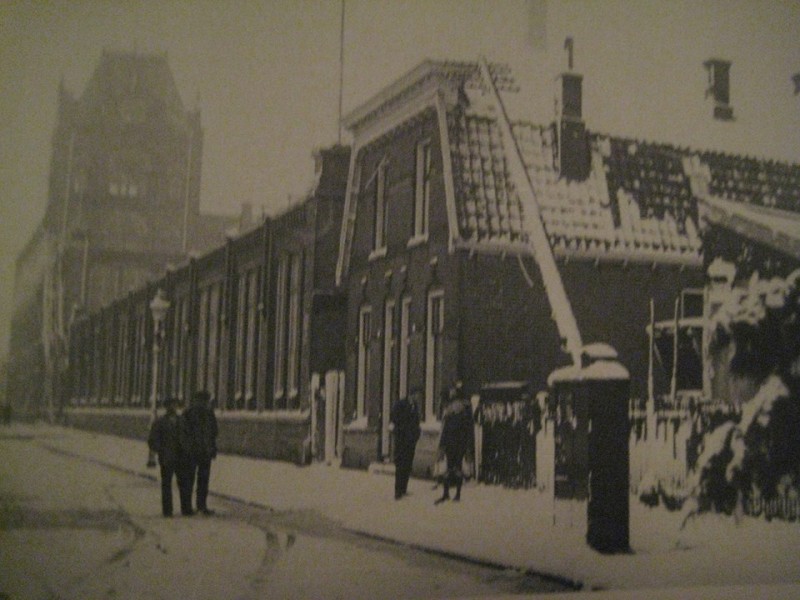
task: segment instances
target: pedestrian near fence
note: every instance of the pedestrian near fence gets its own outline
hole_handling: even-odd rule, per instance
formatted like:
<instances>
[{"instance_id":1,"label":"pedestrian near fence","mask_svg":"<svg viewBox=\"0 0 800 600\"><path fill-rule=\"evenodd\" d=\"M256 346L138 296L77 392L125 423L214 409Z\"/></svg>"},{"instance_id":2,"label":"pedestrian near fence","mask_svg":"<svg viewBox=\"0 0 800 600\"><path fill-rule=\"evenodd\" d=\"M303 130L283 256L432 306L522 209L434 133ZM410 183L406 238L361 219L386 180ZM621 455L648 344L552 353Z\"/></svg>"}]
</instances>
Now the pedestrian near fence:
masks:
<instances>
[{"instance_id":1,"label":"pedestrian near fence","mask_svg":"<svg viewBox=\"0 0 800 600\"><path fill-rule=\"evenodd\" d=\"M218 433L218 426L214 410L209 406L210 396L207 391L197 391L192 397L191 404L182 415L185 423L188 439L191 462L190 473L190 494L196 478L196 507L198 512L207 515L214 514L208 507L207 500L209 488L211 463L217 454L216 440Z\"/></svg>"},{"instance_id":2,"label":"pedestrian near fence","mask_svg":"<svg viewBox=\"0 0 800 600\"><path fill-rule=\"evenodd\" d=\"M179 493L181 513L185 516L189 516L193 514L191 503L191 461L188 450L186 432L183 420L176 412L177 400L173 398L167 398L164 402L166 413L154 421L148 436L148 445L151 451L157 454L160 471L161 483L162 515L170 518L173 514L172 483L173 475L177 481Z\"/></svg>"},{"instance_id":3,"label":"pedestrian near fence","mask_svg":"<svg viewBox=\"0 0 800 600\"><path fill-rule=\"evenodd\" d=\"M463 466L465 457L469 459L474 451L474 442L473 421L470 409L465 399L457 396L450 400L449 405L445 408L439 446L439 454L446 459L446 472L443 479L444 488L442 497L436 500L435 504L439 504L450 499L450 487L455 485L456 491L453 501L460 501L464 475Z\"/></svg>"}]
</instances>

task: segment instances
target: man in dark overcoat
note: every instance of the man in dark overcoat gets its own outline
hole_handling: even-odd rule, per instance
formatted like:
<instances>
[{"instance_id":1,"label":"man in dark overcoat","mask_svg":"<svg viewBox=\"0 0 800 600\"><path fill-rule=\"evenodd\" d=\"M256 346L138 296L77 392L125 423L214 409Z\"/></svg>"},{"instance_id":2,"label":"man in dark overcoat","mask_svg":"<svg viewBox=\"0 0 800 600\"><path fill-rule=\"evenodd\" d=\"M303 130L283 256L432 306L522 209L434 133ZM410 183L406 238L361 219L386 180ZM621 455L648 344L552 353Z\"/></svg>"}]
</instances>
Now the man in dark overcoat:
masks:
<instances>
[{"instance_id":1,"label":"man in dark overcoat","mask_svg":"<svg viewBox=\"0 0 800 600\"><path fill-rule=\"evenodd\" d=\"M197 486L196 495L196 507L198 512L207 515L214 513L207 507L207 500L209 488L211 462L217 455L216 439L218 434L218 426L214 410L209 406L210 396L207 391L199 391L194 393L189 407L184 411L183 416L186 426L192 463L190 474L190 491L194 485L195 477Z\"/></svg>"},{"instance_id":2,"label":"man in dark overcoat","mask_svg":"<svg viewBox=\"0 0 800 600\"><path fill-rule=\"evenodd\" d=\"M185 517L193 514L191 502L190 458L188 453L186 433L182 419L176 412L177 400L173 398L167 398L164 402L166 413L154 421L149 432L148 441L149 449L157 455L160 469L161 481L162 515L166 517L171 517L173 513L172 488L172 480L174 475L178 484L181 512Z\"/></svg>"},{"instance_id":3,"label":"man in dark overcoat","mask_svg":"<svg viewBox=\"0 0 800 600\"><path fill-rule=\"evenodd\" d=\"M412 467L416 444L420 436L420 419L419 404L422 394L420 389L416 388L411 391L410 397L404 397L395 402L391 409L390 420L394 427L395 496L396 501L407 494L408 483Z\"/></svg>"}]
</instances>

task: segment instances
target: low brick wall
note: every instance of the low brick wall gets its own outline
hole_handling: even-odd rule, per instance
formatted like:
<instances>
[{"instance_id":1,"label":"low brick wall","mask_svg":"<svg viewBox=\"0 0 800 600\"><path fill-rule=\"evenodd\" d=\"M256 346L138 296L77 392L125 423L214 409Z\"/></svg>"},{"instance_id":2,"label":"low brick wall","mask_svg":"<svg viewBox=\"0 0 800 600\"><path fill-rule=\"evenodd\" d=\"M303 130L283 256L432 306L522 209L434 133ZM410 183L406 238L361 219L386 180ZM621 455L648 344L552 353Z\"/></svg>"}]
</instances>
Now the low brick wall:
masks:
<instances>
[{"instance_id":1,"label":"low brick wall","mask_svg":"<svg viewBox=\"0 0 800 600\"><path fill-rule=\"evenodd\" d=\"M310 417L307 413L276 415L267 414L217 413L219 429L218 448L220 452L274 460L279 460L306 465L311 459L309 441ZM127 438L146 440L150 425L150 411L141 409L93 408L65 409L63 417L64 426Z\"/></svg>"},{"instance_id":2,"label":"low brick wall","mask_svg":"<svg viewBox=\"0 0 800 600\"><path fill-rule=\"evenodd\" d=\"M373 429L347 429L343 432L344 440L344 447L341 464L343 467L361 469L367 469L369 465L377 460L377 455L378 433Z\"/></svg>"},{"instance_id":3,"label":"low brick wall","mask_svg":"<svg viewBox=\"0 0 800 600\"><path fill-rule=\"evenodd\" d=\"M78 408L74 409L65 409L63 413L63 424L78 429L127 438L146 440L149 432L151 415L150 411L145 409L87 408Z\"/></svg>"},{"instance_id":4,"label":"low brick wall","mask_svg":"<svg viewBox=\"0 0 800 600\"><path fill-rule=\"evenodd\" d=\"M373 429L352 429L344 431L344 450L342 460L342 467L360 469L367 469L369 465L377 460L378 432ZM417 444L412 469L412 476L420 478L431 478L431 469L436 459L438 448L439 431L423 431Z\"/></svg>"},{"instance_id":5,"label":"low brick wall","mask_svg":"<svg viewBox=\"0 0 800 600\"><path fill-rule=\"evenodd\" d=\"M260 416L249 417L241 415L230 416L223 414L218 416L219 433L218 440L218 450L222 452L274 460L280 460L300 464L307 464L311 458L309 437L310 425L310 417L299 419L295 417L283 419L279 417L267 418Z\"/></svg>"}]
</instances>

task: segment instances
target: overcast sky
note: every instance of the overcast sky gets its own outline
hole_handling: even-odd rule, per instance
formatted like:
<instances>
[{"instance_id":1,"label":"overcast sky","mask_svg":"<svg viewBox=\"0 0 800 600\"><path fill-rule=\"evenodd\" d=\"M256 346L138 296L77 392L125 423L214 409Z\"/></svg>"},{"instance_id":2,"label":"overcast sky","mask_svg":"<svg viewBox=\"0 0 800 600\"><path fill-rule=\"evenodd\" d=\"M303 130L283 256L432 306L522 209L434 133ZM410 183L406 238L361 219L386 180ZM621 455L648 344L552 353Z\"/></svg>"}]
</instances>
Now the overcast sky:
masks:
<instances>
[{"instance_id":1,"label":"overcast sky","mask_svg":"<svg viewBox=\"0 0 800 600\"><path fill-rule=\"evenodd\" d=\"M313 169L311 150L336 142L339 89L339 53L341 1L73 0L59 1L0 2L0 357L6 350L12 299L14 259L43 216L58 83L63 78L69 90L80 96L104 48L166 53L183 101L189 107L200 106L205 134L201 198L203 211L235 213L243 201L271 214L308 189ZM800 158L800 96L794 95L791 74L800 71L800 1L754 0L703 2L624 0L547 1L545 27L530 16L542 14L543 0L422 0L406 1L346 0L343 104L345 114L426 58L473 60L480 56L510 63L530 105L530 117L545 123L553 117L553 78L567 66L562 45L567 34L575 39L575 69L584 75L584 117L590 129L618 135L798 162ZM731 60L731 102L736 120L728 123L713 122L703 61L714 56Z\"/></svg>"}]
</instances>

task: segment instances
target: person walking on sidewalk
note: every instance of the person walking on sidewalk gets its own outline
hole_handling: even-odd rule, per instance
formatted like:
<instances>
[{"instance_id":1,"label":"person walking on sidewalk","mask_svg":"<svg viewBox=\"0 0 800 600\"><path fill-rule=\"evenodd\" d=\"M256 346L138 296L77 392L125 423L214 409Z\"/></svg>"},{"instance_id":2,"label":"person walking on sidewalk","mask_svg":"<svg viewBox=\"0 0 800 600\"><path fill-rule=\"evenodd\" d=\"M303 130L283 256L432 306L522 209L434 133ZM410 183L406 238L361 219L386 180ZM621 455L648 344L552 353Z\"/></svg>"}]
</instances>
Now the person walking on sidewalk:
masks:
<instances>
[{"instance_id":1,"label":"person walking on sidewalk","mask_svg":"<svg viewBox=\"0 0 800 600\"><path fill-rule=\"evenodd\" d=\"M214 514L207 505L210 476L211 462L217 455L216 439L218 434L218 427L215 413L209 405L210 397L209 393L205 391L199 391L194 393L189 407L183 413L189 444L190 454L192 462L190 473L190 494L196 478L196 503L197 511L206 515Z\"/></svg>"},{"instance_id":2,"label":"person walking on sidewalk","mask_svg":"<svg viewBox=\"0 0 800 600\"><path fill-rule=\"evenodd\" d=\"M456 492L453 501L460 501L464 474L463 469L464 458L473 450L473 424L471 412L463 398L456 396L450 402L443 414L443 422L439 445L439 454L445 456L447 468L443 481L444 488L442 497L436 500L435 505L450 499L450 486L455 484Z\"/></svg>"},{"instance_id":3,"label":"person walking on sidewalk","mask_svg":"<svg viewBox=\"0 0 800 600\"><path fill-rule=\"evenodd\" d=\"M167 398L164 402L166 413L154 421L148 436L148 445L151 451L157 454L160 469L161 485L162 513L165 518L173 515L172 483L173 475L177 479L181 512L185 517L193 514L191 503L191 460L188 453L186 433L182 419L176 412L177 400L173 398Z\"/></svg>"},{"instance_id":4,"label":"person walking on sidewalk","mask_svg":"<svg viewBox=\"0 0 800 600\"><path fill-rule=\"evenodd\" d=\"M420 388L413 388L410 397L402 398L395 402L391 409L390 416L391 422L394 426L395 497L396 501L407 494L407 489L417 442L420 436L420 421L419 402L422 395Z\"/></svg>"}]
</instances>

